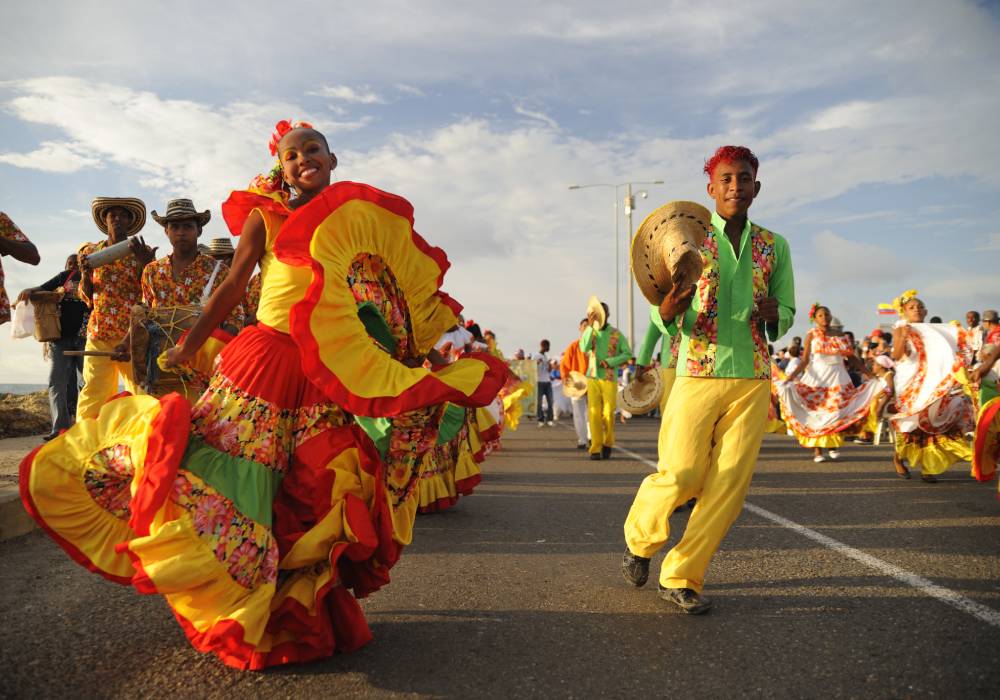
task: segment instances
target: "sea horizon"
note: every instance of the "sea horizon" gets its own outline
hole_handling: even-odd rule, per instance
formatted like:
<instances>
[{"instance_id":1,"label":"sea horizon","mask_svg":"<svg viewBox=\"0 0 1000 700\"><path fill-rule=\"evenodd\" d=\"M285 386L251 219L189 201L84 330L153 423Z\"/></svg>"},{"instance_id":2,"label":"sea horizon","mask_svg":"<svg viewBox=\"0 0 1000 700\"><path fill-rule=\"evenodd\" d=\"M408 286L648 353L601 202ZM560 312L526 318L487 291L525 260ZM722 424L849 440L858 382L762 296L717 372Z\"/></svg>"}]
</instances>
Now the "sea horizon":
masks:
<instances>
[{"instance_id":1,"label":"sea horizon","mask_svg":"<svg viewBox=\"0 0 1000 700\"><path fill-rule=\"evenodd\" d=\"M10 394L21 395L46 390L48 386L47 384L31 383L0 383L0 394Z\"/></svg>"}]
</instances>

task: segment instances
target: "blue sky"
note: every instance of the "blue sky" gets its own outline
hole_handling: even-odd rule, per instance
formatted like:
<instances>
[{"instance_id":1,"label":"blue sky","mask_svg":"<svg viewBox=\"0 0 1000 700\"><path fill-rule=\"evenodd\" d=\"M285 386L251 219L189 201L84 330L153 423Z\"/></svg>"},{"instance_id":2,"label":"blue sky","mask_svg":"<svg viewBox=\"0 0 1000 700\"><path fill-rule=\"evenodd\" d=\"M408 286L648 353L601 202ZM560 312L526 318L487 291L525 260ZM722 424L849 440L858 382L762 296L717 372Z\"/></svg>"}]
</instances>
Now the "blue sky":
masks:
<instances>
[{"instance_id":1,"label":"blue sky","mask_svg":"<svg viewBox=\"0 0 1000 700\"><path fill-rule=\"evenodd\" d=\"M657 205L676 198L708 202L700 167L716 146L726 143L748 144L760 157L763 188L750 217L789 239L795 268L799 336L806 330L805 309L819 299L859 334L875 326L874 306L911 287L920 290L932 314L961 319L967 309L1000 308L999 140L996 135L1000 90L1000 15L990 2L810 2L774 0L728 5L662 1L629 3L537 3L370 2L340 9L335 3L213 3L37 2L4 8L5 23L13 27L0 52L0 205L37 244L44 258L37 269L4 259L9 293L45 280L59 269L66 253L99 236L89 216L89 200L98 195L140 195L155 210L173 196L189 196L215 214L204 237L225 236L218 205L269 163L266 141L278 118L308 119L325 131L340 160L337 177L367 182L412 200L419 232L448 252L453 264L444 288L467 307L467 315L497 332L503 350L534 349L543 336L560 349L570 341L591 293L610 301L615 325L615 282L614 190L598 188L570 191L568 185L664 179L637 203L635 225ZM0 382L44 382L47 370L36 342L13 340L0 328ZM144 235L165 254L163 231L150 220ZM645 331L647 306L636 294L636 335ZM622 308L625 316L625 269L620 270Z\"/></svg>"}]
</instances>

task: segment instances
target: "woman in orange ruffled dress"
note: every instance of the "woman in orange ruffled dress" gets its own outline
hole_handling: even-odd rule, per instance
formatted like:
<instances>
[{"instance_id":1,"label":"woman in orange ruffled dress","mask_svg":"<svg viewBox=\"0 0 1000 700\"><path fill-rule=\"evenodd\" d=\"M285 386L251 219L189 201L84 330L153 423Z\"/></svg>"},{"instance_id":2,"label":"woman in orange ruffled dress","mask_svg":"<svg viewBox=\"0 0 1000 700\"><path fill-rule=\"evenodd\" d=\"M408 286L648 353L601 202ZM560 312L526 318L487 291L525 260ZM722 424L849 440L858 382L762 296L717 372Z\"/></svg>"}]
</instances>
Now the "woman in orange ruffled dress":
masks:
<instances>
[{"instance_id":1,"label":"woman in orange ruffled dress","mask_svg":"<svg viewBox=\"0 0 1000 700\"><path fill-rule=\"evenodd\" d=\"M488 355L471 355L435 373L423 368L423 357L443 330L454 324L460 307L439 289L448 259L414 232L412 209L405 200L362 184L329 182L337 161L322 134L303 123L280 122L270 144L280 161L269 177L259 177L247 191L234 192L223 206L224 218L240 239L230 275L214 294L182 344L167 352L164 366L185 365L244 293L252 270L260 264L263 288L255 326L247 327L222 350L210 387L193 406L178 395L124 397L106 403L97 418L84 421L26 457L21 467L21 497L28 511L77 562L109 579L164 596L193 646L237 668L253 669L314 659L361 647L372 637L357 600L388 582L388 572L411 537L417 505L417 462L433 444L445 402L474 407L490 402L505 379L506 367ZM383 459L352 415L394 417Z\"/></svg>"}]
</instances>

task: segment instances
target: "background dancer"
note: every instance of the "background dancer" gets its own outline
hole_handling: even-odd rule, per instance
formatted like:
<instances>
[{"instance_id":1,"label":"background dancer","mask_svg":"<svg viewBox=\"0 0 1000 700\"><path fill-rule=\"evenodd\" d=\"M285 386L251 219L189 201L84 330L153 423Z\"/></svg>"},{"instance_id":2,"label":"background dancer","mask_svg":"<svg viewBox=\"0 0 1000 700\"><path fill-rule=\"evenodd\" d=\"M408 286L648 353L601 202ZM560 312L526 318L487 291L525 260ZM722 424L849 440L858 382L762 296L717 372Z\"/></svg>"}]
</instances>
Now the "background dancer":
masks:
<instances>
[{"instance_id":1,"label":"background dancer","mask_svg":"<svg viewBox=\"0 0 1000 700\"><path fill-rule=\"evenodd\" d=\"M622 561L623 576L633 586L645 585L651 558L669 538L669 517L677 506L693 497L699 497L682 538L664 559L659 578L659 595L689 614L704 613L712 604L701 593L708 564L741 510L752 476L767 417L770 392L770 364L765 336L775 340L789 330L794 318L794 286L789 247L781 237L749 221L747 211L760 190L757 158L745 147L724 146L705 163L709 196L715 200L716 213L695 224L709 231L701 248L705 268L696 285L683 290L669 280L657 281L670 289L659 306L651 309L652 320L664 332L681 335L677 376L664 412L659 435L658 471L643 479L624 526L627 548Z\"/></svg>"},{"instance_id":2,"label":"background dancer","mask_svg":"<svg viewBox=\"0 0 1000 700\"><path fill-rule=\"evenodd\" d=\"M965 439L965 433L975 430L971 400L962 392L954 373L964 365L964 329L950 324L923 324L928 311L915 290L907 290L893 302L901 318L893 332L891 356L895 363L895 395L890 416L895 430L895 450L893 462L897 475L905 479L910 478L909 467L920 467L922 482L937 483L937 477L955 463L972 460L972 449Z\"/></svg>"},{"instance_id":3,"label":"background dancer","mask_svg":"<svg viewBox=\"0 0 1000 700\"><path fill-rule=\"evenodd\" d=\"M777 391L781 402L783 418L803 447L814 448L814 462L824 462L823 448L828 449L829 458L836 460L845 441L844 432L867 417L872 401L884 388L884 384L873 380L855 388L849 376L845 363L851 364L858 372L871 376L856 355L848 338L831 324L832 316L828 307L814 303L809 315L816 326L807 333L804 340L802 361L787 376L786 382L778 382Z\"/></svg>"},{"instance_id":4,"label":"background dancer","mask_svg":"<svg viewBox=\"0 0 1000 700\"><path fill-rule=\"evenodd\" d=\"M560 359L560 372L563 384L569 386L573 381L570 373L575 372L585 376L587 369L587 358L580 349L580 342L579 338L570 343L564 351ZM577 449L588 449L589 434L586 391L582 395L571 398L571 406L574 428L577 440ZM587 319L583 318L579 324L579 332L581 336L587 325Z\"/></svg>"},{"instance_id":5,"label":"background dancer","mask_svg":"<svg viewBox=\"0 0 1000 700\"><path fill-rule=\"evenodd\" d=\"M580 338L580 348L588 357L587 379L588 415L591 440L589 453L591 460L610 459L615 439L614 417L617 401L617 368L626 362L631 355L627 339L619 330L609 324L609 308L602 301L599 308L588 308L588 325Z\"/></svg>"}]
</instances>

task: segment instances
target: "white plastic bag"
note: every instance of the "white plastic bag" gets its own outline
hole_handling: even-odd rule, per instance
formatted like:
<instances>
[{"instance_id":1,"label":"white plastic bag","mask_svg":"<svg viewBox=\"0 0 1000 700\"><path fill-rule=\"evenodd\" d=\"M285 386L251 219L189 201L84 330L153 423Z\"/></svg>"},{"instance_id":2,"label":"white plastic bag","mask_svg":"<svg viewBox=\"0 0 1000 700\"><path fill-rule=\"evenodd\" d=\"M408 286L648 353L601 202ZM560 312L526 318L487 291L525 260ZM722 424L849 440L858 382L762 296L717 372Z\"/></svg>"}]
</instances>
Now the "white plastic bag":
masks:
<instances>
[{"instance_id":1,"label":"white plastic bag","mask_svg":"<svg viewBox=\"0 0 1000 700\"><path fill-rule=\"evenodd\" d=\"M33 305L29 302L19 302L13 308L11 335L13 339L18 339L30 337L34 338L34 314Z\"/></svg>"}]
</instances>

